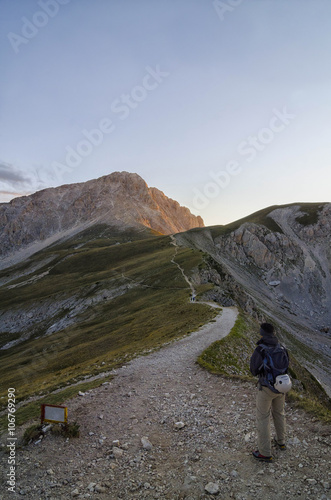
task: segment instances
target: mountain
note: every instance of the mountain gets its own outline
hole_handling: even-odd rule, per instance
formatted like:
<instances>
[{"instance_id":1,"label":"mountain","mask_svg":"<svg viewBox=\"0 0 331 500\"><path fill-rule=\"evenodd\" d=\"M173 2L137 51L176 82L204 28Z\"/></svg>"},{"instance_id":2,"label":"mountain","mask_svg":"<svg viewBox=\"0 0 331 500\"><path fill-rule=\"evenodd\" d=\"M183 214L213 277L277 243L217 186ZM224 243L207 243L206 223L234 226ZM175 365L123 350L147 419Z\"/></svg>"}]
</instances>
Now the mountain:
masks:
<instances>
[{"instance_id":1,"label":"mountain","mask_svg":"<svg viewBox=\"0 0 331 500\"><path fill-rule=\"evenodd\" d=\"M209 305L238 306L251 320L248 333L253 344L259 321L272 321L280 337L295 358L331 393L331 312L331 203L301 204L270 207L226 226L203 227L201 220L156 189L150 187L136 174L116 173L87 183L46 190L1 206L1 216L7 232L1 236L5 264L0 272L0 375L4 387L18 387L22 400L66 387L72 391L78 381L97 382L93 379L122 365L138 354L145 353L196 330L216 316L215 308ZM250 354L243 343L241 347L246 361ZM9 259L17 258L17 262L8 268ZM300 378L301 368L296 369L295 379Z\"/></svg>"},{"instance_id":2,"label":"mountain","mask_svg":"<svg viewBox=\"0 0 331 500\"><path fill-rule=\"evenodd\" d=\"M29 196L15 198L11 202L0 205L0 254L3 259L2 268L11 264L60 239L67 238L93 225L103 223L123 229L130 227L141 228L147 227L161 234L169 234L187 230L191 228L204 226L202 219L191 214L189 210L166 196L156 188L149 188L144 180L138 174L123 172L116 172L109 175L83 183L65 185L55 188L46 189Z\"/></svg>"},{"instance_id":3,"label":"mountain","mask_svg":"<svg viewBox=\"0 0 331 500\"><path fill-rule=\"evenodd\" d=\"M293 205L269 207L232 224L190 231L175 236L179 245L202 250L209 255L209 268L199 275L197 283L212 283L216 286L209 292L208 297L225 305L238 304L251 315L258 318L267 317L294 336L288 340L296 351L301 350L301 357L317 377L331 388L331 203L307 204L298 203ZM300 350L297 341L301 342Z\"/></svg>"}]
</instances>

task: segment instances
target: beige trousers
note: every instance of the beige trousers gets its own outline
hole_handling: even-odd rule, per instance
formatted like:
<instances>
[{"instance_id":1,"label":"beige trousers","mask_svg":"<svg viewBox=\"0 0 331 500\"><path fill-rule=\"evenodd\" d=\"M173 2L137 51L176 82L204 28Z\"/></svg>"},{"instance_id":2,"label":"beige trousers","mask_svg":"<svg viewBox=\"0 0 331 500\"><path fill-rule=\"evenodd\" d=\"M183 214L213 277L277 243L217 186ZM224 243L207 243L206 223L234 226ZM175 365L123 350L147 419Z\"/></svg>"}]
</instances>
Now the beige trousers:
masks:
<instances>
[{"instance_id":1,"label":"beige trousers","mask_svg":"<svg viewBox=\"0 0 331 500\"><path fill-rule=\"evenodd\" d=\"M285 434L286 430L285 415L285 395L275 393L266 387L262 386L262 390L258 390L256 404L257 427L258 441L258 449L260 453L265 456L271 456L271 445L270 422L271 419L270 412L272 415L276 433L276 439L279 444L285 444Z\"/></svg>"}]
</instances>

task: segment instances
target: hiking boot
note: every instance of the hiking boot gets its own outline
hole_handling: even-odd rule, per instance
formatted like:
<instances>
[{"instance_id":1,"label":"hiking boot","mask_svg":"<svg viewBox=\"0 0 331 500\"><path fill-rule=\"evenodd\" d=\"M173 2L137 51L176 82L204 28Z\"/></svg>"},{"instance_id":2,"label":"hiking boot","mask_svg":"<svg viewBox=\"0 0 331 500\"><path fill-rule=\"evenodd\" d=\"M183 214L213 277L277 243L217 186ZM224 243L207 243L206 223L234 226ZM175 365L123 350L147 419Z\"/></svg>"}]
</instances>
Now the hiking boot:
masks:
<instances>
[{"instance_id":1,"label":"hiking boot","mask_svg":"<svg viewBox=\"0 0 331 500\"><path fill-rule=\"evenodd\" d=\"M285 443L283 444L278 443L276 439L274 438L273 442L275 446L278 446L276 447L283 451L285 451L287 448Z\"/></svg>"},{"instance_id":2,"label":"hiking boot","mask_svg":"<svg viewBox=\"0 0 331 500\"><path fill-rule=\"evenodd\" d=\"M260 454L258 449L257 451L252 452L253 457L258 460L261 461L268 462L272 462L272 456L265 456Z\"/></svg>"}]
</instances>

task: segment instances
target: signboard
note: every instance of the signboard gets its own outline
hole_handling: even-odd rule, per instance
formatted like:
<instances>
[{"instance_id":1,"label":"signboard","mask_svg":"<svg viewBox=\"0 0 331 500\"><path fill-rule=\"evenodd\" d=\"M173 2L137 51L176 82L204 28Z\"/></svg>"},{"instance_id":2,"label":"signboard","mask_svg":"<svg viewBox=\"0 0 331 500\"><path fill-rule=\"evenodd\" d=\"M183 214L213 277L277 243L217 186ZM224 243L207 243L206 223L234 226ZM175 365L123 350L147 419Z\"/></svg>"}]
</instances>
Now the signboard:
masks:
<instances>
[{"instance_id":1,"label":"signboard","mask_svg":"<svg viewBox=\"0 0 331 500\"><path fill-rule=\"evenodd\" d=\"M67 423L67 407L54 405L42 404L41 407L41 423L45 422L58 423Z\"/></svg>"}]
</instances>

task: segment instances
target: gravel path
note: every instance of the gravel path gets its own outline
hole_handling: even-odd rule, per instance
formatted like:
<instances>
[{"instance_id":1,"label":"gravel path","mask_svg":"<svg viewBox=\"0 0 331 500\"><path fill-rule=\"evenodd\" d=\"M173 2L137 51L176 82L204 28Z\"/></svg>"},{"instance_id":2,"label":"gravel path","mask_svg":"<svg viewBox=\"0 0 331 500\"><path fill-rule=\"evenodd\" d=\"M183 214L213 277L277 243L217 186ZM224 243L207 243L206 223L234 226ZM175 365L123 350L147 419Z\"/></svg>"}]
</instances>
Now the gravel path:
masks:
<instances>
[{"instance_id":1,"label":"gravel path","mask_svg":"<svg viewBox=\"0 0 331 500\"><path fill-rule=\"evenodd\" d=\"M312 420L310 416L287 405L288 449L284 452L274 450L273 464L256 463L250 453L256 447L255 422L255 387L251 384L210 375L195 363L197 356L212 342L225 336L233 326L237 313L236 308L225 308L216 319L196 332L149 355L137 358L117 371L115 379L68 402L69 420L80 422L81 438L68 440L49 434L38 444L32 444L17 452L17 494L6 492L7 456L2 453L2 481L0 498L57 499L80 498L121 499L149 499L190 500L211 498L215 495L222 499L252 500L257 498L289 500L295 498L321 500L331 499L330 428Z\"/></svg>"}]
</instances>

